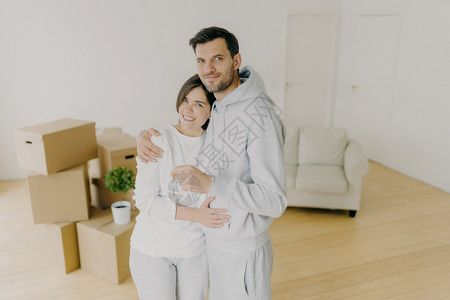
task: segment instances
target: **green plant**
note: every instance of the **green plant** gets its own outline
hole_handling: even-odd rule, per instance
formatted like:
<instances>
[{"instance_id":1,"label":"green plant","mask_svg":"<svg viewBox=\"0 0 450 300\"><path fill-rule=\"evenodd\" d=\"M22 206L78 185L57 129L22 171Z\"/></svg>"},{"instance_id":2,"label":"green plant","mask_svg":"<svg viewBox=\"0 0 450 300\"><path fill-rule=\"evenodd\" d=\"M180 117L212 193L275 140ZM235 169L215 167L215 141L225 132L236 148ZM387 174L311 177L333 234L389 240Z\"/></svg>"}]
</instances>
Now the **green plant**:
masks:
<instances>
[{"instance_id":1,"label":"green plant","mask_svg":"<svg viewBox=\"0 0 450 300\"><path fill-rule=\"evenodd\" d=\"M104 179L105 187L113 193L121 192L125 193L129 190L133 189L135 186L135 176L132 170L128 168L123 166L119 166L107 172Z\"/></svg>"}]
</instances>

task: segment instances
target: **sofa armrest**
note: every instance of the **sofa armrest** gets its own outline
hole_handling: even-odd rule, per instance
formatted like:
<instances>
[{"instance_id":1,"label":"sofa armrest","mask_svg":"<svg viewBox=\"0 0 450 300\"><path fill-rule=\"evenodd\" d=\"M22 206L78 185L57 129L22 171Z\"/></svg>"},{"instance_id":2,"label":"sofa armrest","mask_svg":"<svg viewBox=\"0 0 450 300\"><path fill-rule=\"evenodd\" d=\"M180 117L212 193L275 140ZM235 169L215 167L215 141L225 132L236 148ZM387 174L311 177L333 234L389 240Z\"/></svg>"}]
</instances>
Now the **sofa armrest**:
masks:
<instances>
[{"instance_id":1,"label":"sofa armrest","mask_svg":"<svg viewBox=\"0 0 450 300\"><path fill-rule=\"evenodd\" d=\"M354 140L349 140L349 141L344 154L344 170L348 181L350 182L361 179L365 175L368 173L370 166L367 158L358 142Z\"/></svg>"}]
</instances>

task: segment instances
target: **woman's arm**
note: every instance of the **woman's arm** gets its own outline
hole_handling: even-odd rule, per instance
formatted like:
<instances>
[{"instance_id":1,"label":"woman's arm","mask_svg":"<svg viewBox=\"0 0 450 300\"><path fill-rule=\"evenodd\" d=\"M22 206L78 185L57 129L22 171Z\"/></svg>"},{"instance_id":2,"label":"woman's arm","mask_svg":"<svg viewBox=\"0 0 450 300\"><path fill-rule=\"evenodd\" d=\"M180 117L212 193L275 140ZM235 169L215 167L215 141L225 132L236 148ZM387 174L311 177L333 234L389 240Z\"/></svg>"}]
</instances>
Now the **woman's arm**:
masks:
<instances>
[{"instance_id":1,"label":"woman's arm","mask_svg":"<svg viewBox=\"0 0 450 300\"><path fill-rule=\"evenodd\" d=\"M138 159L137 162L137 172L134 199L137 207L140 211L142 213L171 220L175 220L176 206L168 197L161 196L160 189L160 171L159 173L160 162L147 164L144 163Z\"/></svg>"}]
</instances>

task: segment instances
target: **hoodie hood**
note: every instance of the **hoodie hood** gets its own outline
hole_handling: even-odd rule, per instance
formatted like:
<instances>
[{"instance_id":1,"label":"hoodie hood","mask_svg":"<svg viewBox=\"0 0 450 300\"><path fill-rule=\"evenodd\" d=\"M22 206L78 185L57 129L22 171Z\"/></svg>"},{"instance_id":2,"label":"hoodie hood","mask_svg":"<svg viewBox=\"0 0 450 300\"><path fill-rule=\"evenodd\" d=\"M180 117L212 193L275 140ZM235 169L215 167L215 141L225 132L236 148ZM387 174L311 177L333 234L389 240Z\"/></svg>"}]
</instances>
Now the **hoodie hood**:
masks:
<instances>
[{"instance_id":1,"label":"hoodie hood","mask_svg":"<svg viewBox=\"0 0 450 300\"><path fill-rule=\"evenodd\" d=\"M259 97L267 99L271 102L269 97L267 95L265 86L263 81L259 74L254 71L251 67L245 66L240 69L238 73L241 81L241 85L240 85L226 96L223 100L219 102L215 101L215 105L219 110L224 107L240 102Z\"/></svg>"}]
</instances>

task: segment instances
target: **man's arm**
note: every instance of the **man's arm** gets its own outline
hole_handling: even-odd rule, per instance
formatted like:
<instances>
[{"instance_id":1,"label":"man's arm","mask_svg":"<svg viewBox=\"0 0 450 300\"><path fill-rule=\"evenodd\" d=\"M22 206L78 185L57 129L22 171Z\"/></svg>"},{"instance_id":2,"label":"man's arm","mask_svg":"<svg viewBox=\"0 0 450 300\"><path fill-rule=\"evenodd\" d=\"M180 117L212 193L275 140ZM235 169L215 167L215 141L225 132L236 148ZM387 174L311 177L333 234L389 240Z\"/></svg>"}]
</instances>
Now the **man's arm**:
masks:
<instances>
[{"instance_id":1,"label":"man's arm","mask_svg":"<svg viewBox=\"0 0 450 300\"><path fill-rule=\"evenodd\" d=\"M152 162L157 162L157 159L162 158L164 151L156 145L152 143L151 138L153 136L159 136L159 132L155 129L151 128L151 129L141 132L137 138L137 151L138 157L143 163Z\"/></svg>"},{"instance_id":2,"label":"man's arm","mask_svg":"<svg viewBox=\"0 0 450 300\"><path fill-rule=\"evenodd\" d=\"M286 188L284 164L283 149L283 123L276 117L271 120L272 123L267 125L264 131L259 132L259 137L248 146L247 151L250 161L250 166L253 183L247 183L236 178L227 178L216 175L213 181L211 176L204 173L195 167L190 165L177 167L172 170L171 176L176 176L177 173L187 173L191 175L199 182L202 189L202 193L207 193L219 196L227 201L230 205L255 214L273 217L280 217L284 212L287 206ZM188 183L182 185L183 190L189 190L193 187Z\"/></svg>"},{"instance_id":3,"label":"man's arm","mask_svg":"<svg viewBox=\"0 0 450 300\"><path fill-rule=\"evenodd\" d=\"M209 193L219 196L223 196L230 205L251 213L276 218L281 216L284 212L287 206L286 185L284 162L284 152L283 154L284 140L283 134L284 126L279 118L273 117L265 127L263 131L258 131L258 138L248 145L247 150L249 160L251 176L253 183L248 183L236 178L229 178L218 176L212 183Z\"/></svg>"}]
</instances>

